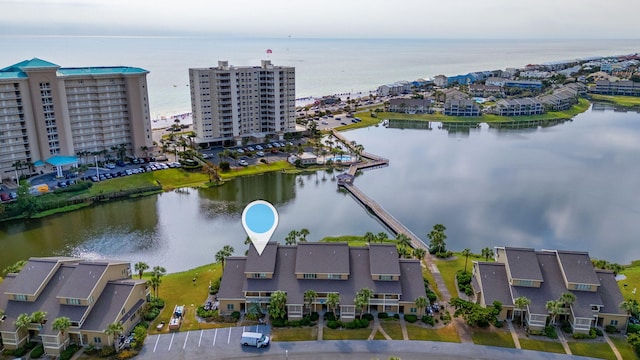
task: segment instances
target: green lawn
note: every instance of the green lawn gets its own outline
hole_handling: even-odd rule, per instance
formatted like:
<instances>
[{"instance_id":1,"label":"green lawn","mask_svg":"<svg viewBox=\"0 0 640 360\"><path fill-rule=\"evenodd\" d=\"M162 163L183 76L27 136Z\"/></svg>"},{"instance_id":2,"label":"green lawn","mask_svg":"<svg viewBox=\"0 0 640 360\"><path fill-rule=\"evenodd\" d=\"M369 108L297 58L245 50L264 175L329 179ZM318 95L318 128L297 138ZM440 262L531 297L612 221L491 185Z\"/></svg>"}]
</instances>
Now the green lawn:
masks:
<instances>
[{"instance_id":1,"label":"green lawn","mask_svg":"<svg viewBox=\"0 0 640 360\"><path fill-rule=\"evenodd\" d=\"M636 260L631 263L631 265L625 266L625 269L621 273L625 275L627 279L617 282L621 290L622 294L625 299L634 299L640 302L640 260ZM634 289L636 289L636 293L632 294Z\"/></svg>"},{"instance_id":2,"label":"green lawn","mask_svg":"<svg viewBox=\"0 0 640 360\"><path fill-rule=\"evenodd\" d=\"M514 342L510 332L499 329L484 330L478 329L473 329L471 336L474 343L480 345L495 346L511 348L515 348Z\"/></svg>"},{"instance_id":3,"label":"green lawn","mask_svg":"<svg viewBox=\"0 0 640 360\"><path fill-rule=\"evenodd\" d=\"M320 242L347 242L351 246L367 246L368 244L366 240L365 240L363 236L353 235L343 235L345 236L327 237L321 239ZM395 240L387 239L384 243L395 243Z\"/></svg>"},{"instance_id":4,"label":"green lawn","mask_svg":"<svg viewBox=\"0 0 640 360\"><path fill-rule=\"evenodd\" d=\"M617 348L624 359L629 359L627 360L636 359L640 359L640 358L635 352L631 346L630 346L625 338L610 335L610 338Z\"/></svg>"},{"instance_id":5,"label":"green lawn","mask_svg":"<svg viewBox=\"0 0 640 360\"><path fill-rule=\"evenodd\" d=\"M383 334L379 331L376 331L375 336L374 334L373 340L386 340L386 339Z\"/></svg>"},{"instance_id":6,"label":"green lawn","mask_svg":"<svg viewBox=\"0 0 640 360\"><path fill-rule=\"evenodd\" d=\"M428 268L424 267L422 270L423 278L427 279L429 283L429 288L434 291L439 299L443 299L440 291L437 287L437 285L432 273L431 272Z\"/></svg>"},{"instance_id":7,"label":"green lawn","mask_svg":"<svg viewBox=\"0 0 640 360\"><path fill-rule=\"evenodd\" d=\"M289 341L313 341L317 340L317 326L312 327L292 328L272 328L271 334L273 341L280 341L284 342Z\"/></svg>"},{"instance_id":8,"label":"green lawn","mask_svg":"<svg viewBox=\"0 0 640 360\"><path fill-rule=\"evenodd\" d=\"M595 358L616 360L616 357L609 345L606 343L578 342L574 341L569 341L568 344L570 348L573 355L584 356Z\"/></svg>"},{"instance_id":9,"label":"green lawn","mask_svg":"<svg viewBox=\"0 0 640 360\"><path fill-rule=\"evenodd\" d=\"M519 341L522 349L526 350L530 350L548 352L564 354L565 352L563 347L561 343L557 341L548 341L529 339L524 339L520 338Z\"/></svg>"},{"instance_id":10,"label":"green lawn","mask_svg":"<svg viewBox=\"0 0 640 360\"><path fill-rule=\"evenodd\" d=\"M323 330L323 340L367 340L372 330L371 328L359 329L331 329L326 326Z\"/></svg>"},{"instance_id":11,"label":"green lawn","mask_svg":"<svg viewBox=\"0 0 640 360\"><path fill-rule=\"evenodd\" d=\"M465 257L459 253L455 253L455 258L450 260L446 259L437 259L436 264L441 273L447 287L452 297L456 297L457 292L457 288L455 285L455 275L458 270L464 270L465 266ZM473 256L469 256L467 263L467 271L471 273L472 265L472 261L485 261L485 257Z\"/></svg>"},{"instance_id":12,"label":"green lawn","mask_svg":"<svg viewBox=\"0 0 640 360\"><path fill-rule=\"evenodd\" d=\"M404 340L402 333L401 326L399 320L393 319L381 319L380 324L387 334L394 340Z\"/></svg>"},{"instance_id":13,"label":"green lawn","mask_svg":"<svg viewBox=\"0 0 640 360\"><path fill-rule=\"evenodd\" d=\"M165 301L165 307L157 319L150 325L150 333L156 333L155 326L161 321L169 322L175 305L185 305L186 309L185 318L180 330L182 331L195 330L219 327L234 326L235 324L211 324L197 322L195 318L195 309L205 301L208 295L208 288L210 281L213 281L222 275L220 264L210 264L182 272L169 274L161 278L161 283L159 289L159 297ZM165 326L162 332L168 332L168 327ZM152 268L159 264L148 264ZM198 277L194 285L192 279ZM144 278L149 278L146 273Z\"/></svg>"},{"instance_id":14,"label":"green lawn","mask_svg":"<svg viewBox=\"0 0 640 360\"><path fill-rule=\"evenodd\" d=\"M640 106L640 97L626 96L612 96L606 95L592 94L591 97L594 101L595 100L614 103L614 104L628 107Z\"/></svg>"},{"instance_id":15,"label":"green lawn","mask_svg":"<svg viewBox=\"0 0 640 360\"><path fill-rule=\"evenodd\" d=\"M438 341L449 342L455 342L459 344L460 340L454 325L450 324L444 327L440 328L429 328L423 327L413 324L406 324L408 334L410 340Z\"/></svg>"},{"instance_id":16,"label":"green lawn","mask_svg":"<svg viewBox=\"0 0 640 360\"><path fill-rule=\"evenodd\" d=\"M268 172L288 170L296 168L286 161L271 162L273 163L263 164L261 163L254 166L242 167L243 168L232 169L227 172L221 172L220 175L223 180L231 179L239 176L243 176L260 174Z\"/></svg>"}]
</instances>

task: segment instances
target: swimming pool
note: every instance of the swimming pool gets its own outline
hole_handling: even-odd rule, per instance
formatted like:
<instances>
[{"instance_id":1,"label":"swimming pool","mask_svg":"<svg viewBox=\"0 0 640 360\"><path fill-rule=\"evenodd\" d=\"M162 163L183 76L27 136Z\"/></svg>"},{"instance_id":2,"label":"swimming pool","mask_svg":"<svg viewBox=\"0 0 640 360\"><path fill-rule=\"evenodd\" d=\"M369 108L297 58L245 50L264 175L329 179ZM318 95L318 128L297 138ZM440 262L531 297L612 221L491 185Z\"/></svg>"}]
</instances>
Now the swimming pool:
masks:
<instances>
[{"instance_id":1,"label":"swimming pool","mask_svg":"<svg viewBox=\"0 0 640 360\"><path fill-rule=\"evenodd\" d=\"M325 158L325 162L329 161L330 160L334 162L334 163L339 162L345 163L350 162L352 162L352 156L348 155L335 155L337 156L333 156L327 157Z\"/></svg>"}]
</instances>

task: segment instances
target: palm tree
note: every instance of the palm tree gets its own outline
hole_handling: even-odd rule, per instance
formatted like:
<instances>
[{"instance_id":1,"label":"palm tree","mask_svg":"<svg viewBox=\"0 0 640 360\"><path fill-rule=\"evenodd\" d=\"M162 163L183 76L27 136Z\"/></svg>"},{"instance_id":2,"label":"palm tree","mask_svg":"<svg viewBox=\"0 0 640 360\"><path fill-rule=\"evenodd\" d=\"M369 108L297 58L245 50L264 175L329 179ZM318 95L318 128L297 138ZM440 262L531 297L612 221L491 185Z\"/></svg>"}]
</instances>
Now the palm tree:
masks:
<instances>
[{"instance_id":1,"label":"palm tree","mask_svg":"<svg viewBox=\"0 0 640 360\"><path fill-rule=\"evenodd\" d=\"M397 244L403 247L411 247L412 243L410 238L406 235L402 233L399 233L396 238Z\"/></svg>"},{"instance_id":2,"label":"palm tree","mask_svg":"<svg viewBox=\"0 0 640 360\"><path fill-rule=\"evenodd\" d=\"M386 241L388 238L388 236L386 232L380 232L376 235L377 241L382 243Z\"/></svg>"},{"instance_id":3,"label":"palm tree","mask_svg":"<svg viewBox=\"0 0 640 360\"><path fill-rule=\"evenodd\" d=\"M431 232L427 236L430 240L430 249L432 253L446 252L446 245L445 241L447 237L443 232L447 229L441 224L435 224Z\"/></svg>"},{"instance_id":4,"label":"palm tree","mask_svg":"<svg viewBox=\"0 0 640 360\"><path fill-rule=\"evenodd\" d=\"M16 329L19 332L28 330L29 325L31 322L28 314L24 313L20 315L19 315L15 321L14 322ZM28 335L27 338L27 343L30 343L30 339Z\"/></svg>"},{"instance_id":5,"label":"palm tree","mask_svg":"<svg viewBox=\"0 0 640 360\"><path fill-rule=\"evenodd\" d=\"M65 333L71 326L71 320L67 317L62 316L64 317L59 317L54 320L52 324L52 328L54 331L58 331L62 333L63 339L65 335Z\"/></svg>"},{"instance_id":6,"label":"palm tree","mask_svg":"<svg viewBox=\"0 0 640 360\"><path fill-rule=\"evenodd\" d=\"M117 338L119 335L123 333L124 329L121 323L117 322L115 322L108 325L107 329L105 329L105 333L113 337L115 351L118 352L119 348Z\"/></svg>"},{"instance_id":7,"label":"palm tree","mask_svg":"<svg viewBox=\"0 0 640 360\"><path fill-rule=\"evenodd\" d=\"M531 302L531 300L524 296L521 296L514 299L514 303L516 307L516 308L520 310L520 323L523 324L524 311Z\"/></svg>"},{"instance_id":8,"label":"palm tree","mask_svg":"<svg viewBox=\"0 0 640 360\"><path fill-rule=\"evenodd\" d=\"M309 289L304 292L304 299L308 306L309 311L311 312L311 307L314 303L318 296L315 290ZM315 305L314 307L314 312L315 310Z\"/></svg>"},{"instance_id":9,"label":"palm tree","mask_svg":"<svg viewBox=\"0 0 640 360\"><path fill-rule=\"evenodd\" d=\"M624 310L630 315L637 316L637 315L640 311L640 306L637 300L633 299L629 299L624 301L619 305L620 309Z\"/></svg>"},{"instance_id":10,"label":"palm tree","mask_svg":"<svg viewBox=\"0 0 640 360\"><path fill-rule=\"evenodd\" d=\"M285 239L285 244L288 245L294 245L297 243L297 239L298 233L296 230L291 230Z\"/></svg>"},{"instance_id":11,"label":"palm tree","mask_svg":"<svg viewBox=\"0 0 640 360\"><path fill-rule=\"evenodd\" d=\"M157 291L161 282L161 278L152 276L147 282L147 283L153 290L154 295L157 299L158 296L158 292Z\"/></svg>"},{"instance_id":12,"label":"palm tree","mask_svg":"<svg viewBox=\"0 0 640 360\"><path fill-rule=\"evenodd\" d=\"M46 320L47 312L43 311L36 311L29 316L29 319L30 323L33 323L42 325Z\"/></svg>"},{"instance_id":13,"label":"palm tree","mask_svg":"<svg viewBox=\"0 0 640 360\"><path fill-rule=\"evenodd\" d=\"M167 270L163 267L159 266L155 266L152 270L151 276L151 280L150 284L155 291L156 295L155 295L157 299L158 295L159 288L161 281L161 277L165 275Z\"/></svg>"},{"instance_id":14,"label":"palm tree","mask_svg":"<svg viewBox=\"0 0 640 360\"><path fill-rule=\"evenodd\" d=\"M556 317L559 313L563 305L559 302L554 300L551 300L546 302L545 308L548 310L551 315L550 324L555 324L555 319Z\"/></svg>"},{"instance_id":15,"label":"palm tree","mask_svg":"<svg viewBox=\"0 0 640 360\"><path fill-rule=\"evenodd\" d=\"M328 293L326 303L328 308L332 309L335 314L336 309L340 302L340 297L339 293Z\"/></svg>"},{"instance_id":16,"label":"palm tree","mask_svg":"<svg viewBox=\"0 0 640 360\"><path fill-rule=\"evenodd\" d=\"M425 257L426 253L426 250L422 248L416 248L414 249L413 250L413 256L418 259L421 260Z\"/></svg>"},{"instance_id":17,"label":"palm tree","mask_svg":"<svg viewBox=\"0 0 640 360\"><path fill-rule=\"evenodd\" d=\"M149 265L147 263L140 261L141 262L137 262L134 266L135 271L139 274L139 279L141 279L145 270L149 269Z\"/></svg>"},{"instance_id":18,"label":"palm tree","mask_svg":"<svg viewBox=\"0 0 640 360\"><path fill-rule=\"evenodd\" d=\"M576 297L573 293L567 292L566 292L562 294L558 300L563 307L569 307L576 301Z\"/></svg>"},{"instance_id":19,"label":"palm tree","mask_svg":"<svg viewBox=\"0 0 640 360\"><path fill-rule=\"evenodd\" d=\"M359 308L361 312L360 311L360 315L361 317L365 306L367 307L367 312L370 312L369 305L369 299L373 297L373 290L372 290L368 288L361 288L356 294L355 300L354 302L356 306L356 308Z\"/></svg>"},{"instance_id":20,"label":"palm tree","mask_svg":"<svg viewBox=\"0 0 640 360\"><path fill-rule=\"evenodd\" d=\"M485 261L488 261L489 259L489 258L494 256L494 252L491 248L487 247L486 247L481 250L481 253L484 258L485 256Z\"/></svg>"},{"instance_id":21,"label":"palm tree","mask_svg":"<svg viewBox=\"0 0 640 360\"><path fill-rule=\"evenodd\" d=\"M468 272L467 271L467 268L468 258L471 253L471 250L467 248L466 248L462 251L462 255L465 256L465 264L464 273Z\"/></svg>"},{"instance_id":22,"label":"palm tree","mask_svg":"<svg viewBox=\"0 0 640 360\"><path fill-rule=\"evenodd\" d=\"M421 296L417 298L416 298L414 302L419 311L418 314L418 316L422 316L424 313L425 308L429 305L429 301L426 297L422 296Z\"/></svg>"},{"instance_id":23,"label":"palm tree","mask_svg":"<svg viewBox=\"0 0 640 360\"><path fill-rule=\"evenodd\" d=\"M306 235L307 237L310 233L310 231L306 228L302 228L299 232L298 230L299 242L306 242Z\"/></svg>"},{"instance_id":24,"label":"palm tree","mask_svg":"<svg viewBox=\"0 0 640 360\"><path fill-rule=\"evenodd\" d=\"M208 175L209 181L211 183L215 182L218 183L221 179L219 173L218 167L214 164L208 163L210 162L205 162L203 165L203 172Z\"/></svg>"},{"instance_id":25,"label":"palm tree","mask_svg":"<svg viewBox=\"0 0 640 360\"><path fill-rule=\"evenodd\" d=\"M410 258L412 254L408 249L408 248L399 244L396 245L396 246L399 257L400 258Z\"/></svg>"},{"instance_id":26,"label":"palm tree","mask_svg":"<svg viewBox=\"0 0 640 360\"><path fill-rule=\"evenodd\" d=\"M365 238L366 242L370 244L370 243L375 242L376 236L371 232L366 232L364 235L364 240Z\"/></svg>"},{"instance_id":27,"label":"palm tree","mask_svg":"<svg viewBox=\"0 0 640 360\"><path fill-rule=\"evenodd\" d=\"M274 319L284 319L286 316L286 292L278 290L271 293L270 301L268 309L270 317Z\"/></svg>"}]
</instances>

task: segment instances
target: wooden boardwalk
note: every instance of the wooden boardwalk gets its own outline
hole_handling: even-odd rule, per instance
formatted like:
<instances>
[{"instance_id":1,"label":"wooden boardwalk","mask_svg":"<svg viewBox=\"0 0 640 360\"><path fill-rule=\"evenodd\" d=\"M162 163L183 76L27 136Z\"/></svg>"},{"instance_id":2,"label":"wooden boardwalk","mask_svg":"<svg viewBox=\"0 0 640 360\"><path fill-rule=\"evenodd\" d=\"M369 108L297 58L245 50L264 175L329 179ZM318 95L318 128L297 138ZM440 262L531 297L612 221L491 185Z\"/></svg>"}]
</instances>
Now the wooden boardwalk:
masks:
<instances>
[{"instance_id":1,"label":"wooden boardwalk","mask_svg":"<svg viewBox=\"0 0 640 360\"><path fill-rule=\"evenodd\" d=\"M410 238L414 248L421 248L428 251L428 249L424 242L416 235L412 232L374 200L369 197L353 184L341 184L340 186L348 191L368 210L374 215L390 230L396 235L403 234Z\"/></svg>"}]
</instances>

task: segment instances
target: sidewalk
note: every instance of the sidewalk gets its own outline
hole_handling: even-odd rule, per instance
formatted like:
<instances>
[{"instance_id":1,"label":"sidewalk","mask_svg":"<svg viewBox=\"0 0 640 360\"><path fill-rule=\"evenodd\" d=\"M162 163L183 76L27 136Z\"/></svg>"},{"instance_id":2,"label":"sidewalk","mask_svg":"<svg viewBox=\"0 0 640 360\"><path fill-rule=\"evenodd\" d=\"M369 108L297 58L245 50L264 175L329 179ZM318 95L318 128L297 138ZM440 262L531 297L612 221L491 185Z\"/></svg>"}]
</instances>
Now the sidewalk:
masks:
<instances>
[{"instance_id":1,"label":"sidewalk","mask_svg":"<svg viewBox=\"0 0 640 360\"><path fill-rule=\"evenodd\" d=\"M392 340L392 339L384 330L381 326L379 320L377 316L374 316L374 325L372 331L367 340L373 340L375 336L376 332L378 332L378 331L384 336L386 340Z\"/></svg>"}]
</instances>

